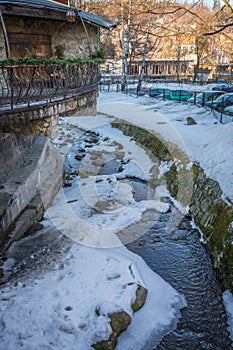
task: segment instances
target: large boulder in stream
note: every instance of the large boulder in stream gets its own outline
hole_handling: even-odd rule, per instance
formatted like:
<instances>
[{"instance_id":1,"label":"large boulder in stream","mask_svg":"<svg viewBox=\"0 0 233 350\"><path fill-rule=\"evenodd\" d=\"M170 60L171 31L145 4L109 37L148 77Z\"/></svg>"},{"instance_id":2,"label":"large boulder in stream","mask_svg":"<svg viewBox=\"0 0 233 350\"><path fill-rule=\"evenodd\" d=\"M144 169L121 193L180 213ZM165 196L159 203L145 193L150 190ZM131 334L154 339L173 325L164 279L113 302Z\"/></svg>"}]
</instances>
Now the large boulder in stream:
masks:
<instances>
[{"instance_id":1,"label":"large boulder in stream","mask_svg":"<svg viewBox=\"0 0 233 350\"><path fill-rule=\"evenodd\" d=\"M112 331L112 332L107 340L101 341L99 341L91 346L97 350L114 350L117 344L118 337L121 333L127 329L127 328L131 323L132 319L130 315L125 311L123 310L122 310L106 314L108 316L110 320L110 324ZM135 312L139 310L145 303L147 296L148 292L146 288L141 285L138 285L136 291L135 299L131 305L132 310ZM99 310L98 307L96 312L98 316L99 315Z\"/></svg>"}]
</instances>

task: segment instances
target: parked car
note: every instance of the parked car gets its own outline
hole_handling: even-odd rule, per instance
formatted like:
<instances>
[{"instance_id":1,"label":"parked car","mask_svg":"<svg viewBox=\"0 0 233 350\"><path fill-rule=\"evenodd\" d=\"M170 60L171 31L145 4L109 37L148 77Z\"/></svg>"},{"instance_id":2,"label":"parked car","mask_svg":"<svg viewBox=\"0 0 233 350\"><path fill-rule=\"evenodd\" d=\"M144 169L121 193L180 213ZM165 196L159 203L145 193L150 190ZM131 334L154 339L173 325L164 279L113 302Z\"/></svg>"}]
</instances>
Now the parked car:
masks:
<instances>
[{"instance_id":1,"label":"parked car","mask_svg":"<svg viewBox=\"0 0 233 350\"><path fill-rule=\"evenodd\" d=\"M228 115L233 117L233 105L231 105L227 107L224 109L224 114Z\"/></svg>"},{"instance_id":2,"label":"parked car","mask_svg":"<svg viewBox=\"0 0 233 350\"><path fill-rule=\"evenodd\" d=\"M149 92L149 96L152 97L153 97L163 94L165 89L161 88L150 88Z\"/></svg>"},{"instance_id":3,"label":"parked car","mask_svg":"<svg viewBox=\"0 0 233 350\"><path fill-rule=\"evenodd\" d=\"M196 100L194 95L193 97L192 97L187 100L188 103L195 103L198 105L203 105L203 106L208 102L210 101L211 102L221 95L225 94L225 92L223 91L206 91L196 94Z\"/></svg>"},{"instance_id":4,"label":"parked car","mask_svg":"<svg viewBox=\"0 0 233 350\"><path fill-rule=\"evenodd\" d=\"M213 101L206 102L206 105L220 112L221 112L227 107L233 105L233 93L225 93Z\"/></svg>"},{"instance_id":5,"label":"parked car","mask_svg":"<svg viewBox=\"0 0 233 350\"><path fill-rule=\"evenodd\" d=\"M156 96L158 97L167 99L172 100L180 101L185 102L194 95L193 94L193 93L189 91L183 90L175 90L169 91L171 90L164 90L166 91L161 94Z\"/></svg>"},{"instance_id":6,"label":"parked car","mask_svg":"<svg viewBox=\"0 0 233 350\"><path fill-rule=\"evenodd\" d=\"M211 89L214 90L229 92L233 92L233 88L232 85L224 83L225 84L217 84Z\"/></svg>"},{"instance_id":7,"label":"parked car","mask_svg":"<svg viewBox=\"0 0 233 350\"><path fill-rule=\"evenodd\" d=\"M147 94L149 94L149 88L145 87L142 87L140 91L138 91L136 87L132 87L134 88L129 88L128 91L129 94L137 95L139 96L143 96Z\"/></svg>"},{"instance_id":8,"label":"parked car","mask_svg":"<svg viewBox=\"0 0 233 350\"><path fill-rule=\"evenodd\" d=\"M189 91L183 90L178 90L174 91L170 91L169 94L169 99L173 100L184 101L184 102L186 101L193 96L193 93Z\"/></svg>"}]
</instances>

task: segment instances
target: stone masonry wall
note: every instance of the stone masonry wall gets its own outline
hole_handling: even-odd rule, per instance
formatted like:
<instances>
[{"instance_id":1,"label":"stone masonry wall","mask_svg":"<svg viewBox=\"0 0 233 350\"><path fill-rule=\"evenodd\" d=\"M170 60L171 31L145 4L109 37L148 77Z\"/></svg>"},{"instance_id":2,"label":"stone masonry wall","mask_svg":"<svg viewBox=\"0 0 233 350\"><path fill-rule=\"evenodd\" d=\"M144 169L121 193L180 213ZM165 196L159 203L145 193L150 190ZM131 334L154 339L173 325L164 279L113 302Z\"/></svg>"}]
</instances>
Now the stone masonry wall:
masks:
<instances>
[{"instance_id":1,"label":"stone masonry wall","mask_svg":"<svg viewBox=\"0 0 233 350\"><path fill-rule=\"evenodd\" d=\"M64 100L48 103L42 106L32 106L24 109L16 110L18 109L6 111L0 115L0 133L12 133L36 136L43 135L52 137L56 132L58 124L58 118L63 115L66 116L74 113L77 115L96 115L96 102L98 94L97 90L87 94L81 95L76 98L64 99Z\"/></svg>"},{"instance_id":2,"label":"stone masonry wall","mask_svg":"<svg viewBox=\"0 0 233 350\"><path fill-rule=\"evenodd\" d=\"M5 20L6 27L8 32L21 33L36 34L47 35L51 36L51 46L52 52L50 53L54 56L57 45L64 45L64 58L69 57L80 57L82 58L89 57L89 48L88 41L86 36L85 31L81 22L70 23L62 21L39 19L30 19L22 17L12 17L6 17ZM98 34L97 27L87 24L86 25L88 35L92 53L95 53L98 49ZM5 58L5 48L2 49L2 58L0 55L0 59ZM0 34L2 37L2 30ZM4 40L1 42L4 43ZM0 53L1 56L1 50Z\"/></svg>"},{"instance_id":3,"label":"stone masonry wall","mask_svg":"<svg viewBox=\"0 0 233 350\"><path fill-rule=\"evenodd\" d=\"M2 26L0 26L0 60L2 60L6 59L7 55L6 53L6 49L4 35Z\"/></svg>"},{"instance_id":4,"label":"stone masonry wall","mask_svg":"<svg viewBox=\"0 0 233 350\"><path fill-rule=\"evenodd\" d=\"M233 207L232 203L223 200L223 194L218 183L210 178L206 177L205 173L198 165L194 165L192 170L194 175L194 183L193 196L190 205L190 212L196 223L203 232L206 245L214 266L215 267L219 277L225 286L233 291L233 225L232 227L233 219Z\"/></svg>"}]
</instances>

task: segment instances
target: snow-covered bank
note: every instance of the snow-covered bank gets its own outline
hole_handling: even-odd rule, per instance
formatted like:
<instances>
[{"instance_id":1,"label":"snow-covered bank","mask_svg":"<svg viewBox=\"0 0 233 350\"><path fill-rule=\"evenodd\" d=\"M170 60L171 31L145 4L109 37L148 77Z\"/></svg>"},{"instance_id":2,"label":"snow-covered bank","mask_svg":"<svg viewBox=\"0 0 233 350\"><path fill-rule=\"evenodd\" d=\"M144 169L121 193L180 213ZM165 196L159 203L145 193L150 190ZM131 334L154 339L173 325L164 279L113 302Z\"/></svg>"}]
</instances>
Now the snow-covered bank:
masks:
<instances>
[{"instance_id":1,"label":"snow-covered bank","mask_svg":"<svg viewBox=\"0 0 233 350\"><path fill-rule=\"evenodd\" d=\"M41 278L19 283L15 286L2 289L1 294L1 321L0 350L7 350L19 349L42 350L46 349L89 350L92 344L99 340L107 339L111 331L107 312L112 312L124 309L132 316L131 303L135 294L135 289L138 282L145 284L149 290L147 301L143 308L132 317L132 322L127 331L127 335L120 337L117 349L143 349L144 342L152 335L157 335L158 340L171 325L171 321L175 323L179 316L179 308L184 306L183 298L170 286L157 275L152 272L140 258L124 248L114 249L95 249L77 245L73 245L71 250L55 269ZM98 307L103 314L98 317L96 311ZM129 265L131 265L134 275L130 273Z\"/></svg>"},{"instance_id":2,"label":"snow-covered bank","mask_svg":"<svg viewBox=\"0 0 233 350\"><path fill-rule=\"evenodd\" d=\"M229 331L231 335L232 340L233 338L233 296L229 291L225 291L223 295L224 302L226 310L228 315L229 325Z\"/></svg>"},{"instance_id":3,"label":"snow-covered bank","mask_svg":"<svg viewBox=\"0 0 233 350\"><path fill-rule=\"evenodd\" d=\"M102 93L98 102L98 109L99 111L133 123L159 133L163 137L167 140L176 144L189 156L191 160L198 162L208 176L217 181L220 185L225 197L230 198L233 202L233 159L231 155L233 154L233 123L229 123L224 125L218 122L211 111L204 108L183 103L181 104L170 101L163 101L160 99L152 99L148 97L142 97L138 99L131 96L114 93ZM187 125L187 117L192 117L197 124L193 125Z\"/></svg>"}]
</instances>

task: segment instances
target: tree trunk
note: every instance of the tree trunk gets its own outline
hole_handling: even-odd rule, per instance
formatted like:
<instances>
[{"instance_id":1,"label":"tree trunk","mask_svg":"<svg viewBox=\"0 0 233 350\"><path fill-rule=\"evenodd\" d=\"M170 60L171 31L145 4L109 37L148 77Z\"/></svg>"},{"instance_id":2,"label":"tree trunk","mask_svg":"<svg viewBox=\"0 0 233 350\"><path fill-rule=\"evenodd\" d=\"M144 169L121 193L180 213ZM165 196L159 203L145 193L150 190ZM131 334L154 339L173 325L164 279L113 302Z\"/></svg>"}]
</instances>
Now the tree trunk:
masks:
<instances>
[{"instance_id":1,"label":"tree trunk","mask_svg":"<svg viewBox=\"0 0 233 350\"><path fill-rule=\"evenodd\" d=\"M121 83L121 91L124 92L126 91L127 82L126 73L126 64L125 47L125 35L124 30L125 32L124 25L124 15L123 0L121 0L121 36L122 56L122 66Z\"/></svg>"},{"instance_id":2,"label":"tree trunk","mask_svg":"<svg viewBox=\"0 0 233 350\"><path fill-rule=\"evenodd\" d=\"M144 45L143 56L141 66L141 68L138 81L137 90L138 92L141 91L141 87L145 71L145 67L148 50L149 42L149 37L150 31L152 24L152 17L150 17L150 19L147 30L145 43Z\"/></svg>"},{"instance_id":3,"label":"tree trunk","mask_svg":"<svg viewBox=\"0 0 233 350\"><path fill-rule=\"evenodd\" d=\"M193 83L195 83L197 79L200 62L200 58L199 49L198 37L196 40L196 54L197 60L196 64L194 68L194 72Z\"/></svg>"}]
</instances>

